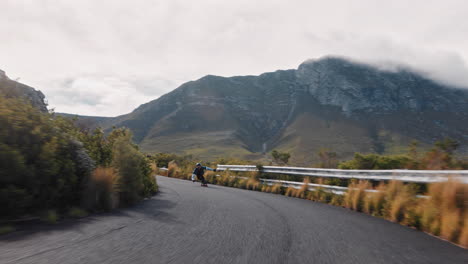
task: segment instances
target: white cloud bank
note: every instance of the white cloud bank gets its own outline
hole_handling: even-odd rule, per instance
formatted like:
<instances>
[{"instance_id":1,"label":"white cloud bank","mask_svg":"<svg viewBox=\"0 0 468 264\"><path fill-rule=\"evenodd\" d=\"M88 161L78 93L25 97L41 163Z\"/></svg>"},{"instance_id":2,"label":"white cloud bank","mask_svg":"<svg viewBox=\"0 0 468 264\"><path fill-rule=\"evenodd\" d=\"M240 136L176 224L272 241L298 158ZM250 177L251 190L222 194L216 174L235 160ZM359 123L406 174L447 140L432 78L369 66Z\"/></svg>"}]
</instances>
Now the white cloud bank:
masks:
<instances>
[{"instance_id":1,"label":"white cloud bank","mask_svg":"<svg viewBox=\"0 0 468 264\"><path fill-rule=\"evenodd\" d=\"M43 91L56 111L90 115L113 116L129 112L139 105L153 99L173 89L183 82L211 74L228 76L254 74L281 69L295 68L306 59L332 55L340 55L383 66L402 63L419 70L435 80L461 87L468 87L468 2L463 0L422 0L402 1L352 0L306 1L252 0L222 1L211 0L185 1L172 0L160 1L139 0L129 1L107 0L94 1L42 0L1 0L0 5L0 67L13 78L20 77L22 81Z\"/></svg>"}]
</instances>

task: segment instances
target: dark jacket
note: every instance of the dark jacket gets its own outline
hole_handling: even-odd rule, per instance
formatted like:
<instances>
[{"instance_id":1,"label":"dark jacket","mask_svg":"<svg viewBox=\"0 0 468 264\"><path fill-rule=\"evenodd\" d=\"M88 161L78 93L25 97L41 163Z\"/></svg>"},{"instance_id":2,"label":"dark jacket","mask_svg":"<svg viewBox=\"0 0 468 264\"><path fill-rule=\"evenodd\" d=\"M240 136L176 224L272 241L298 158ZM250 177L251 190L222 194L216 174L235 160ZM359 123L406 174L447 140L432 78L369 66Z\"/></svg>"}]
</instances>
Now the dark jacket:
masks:
<instances>
[{"instance_id":1,"label":"dark jacket","mask_svg":"<svg viewBox=\"0 0 468 264\"><path fill-rule=\"evenodd\" d=\"M199 167L201 168L195 168L192 174L195 174L198 178L203 177L203 176L205 172L205 170L208 170L215 171L214 169L204 166Z\"/></svg>"}]
</instances>

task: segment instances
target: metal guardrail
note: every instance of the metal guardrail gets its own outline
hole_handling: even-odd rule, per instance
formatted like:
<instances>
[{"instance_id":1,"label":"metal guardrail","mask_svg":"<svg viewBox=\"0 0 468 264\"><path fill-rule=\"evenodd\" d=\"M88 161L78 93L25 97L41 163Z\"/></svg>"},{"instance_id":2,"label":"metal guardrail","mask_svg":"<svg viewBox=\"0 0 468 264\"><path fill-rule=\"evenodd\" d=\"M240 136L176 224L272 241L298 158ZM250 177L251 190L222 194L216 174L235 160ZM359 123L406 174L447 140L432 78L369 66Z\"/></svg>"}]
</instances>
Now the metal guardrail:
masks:
<instances>
[{"instance_id":1,"label":"metal guardrail","mask_svg":"<svg viewBox=\"0 0 468 264\"><path fill-rule=\"evenodd\" d=\"M296 175L320 177L326 177L346 179L356 179L382 181L385 180L397 180L407 182L427 183L436 182L443 182L451 178L458 180L468 185L468 170L353 170L331 169L313 168L295 167L263 166L262 172L269 173ZM255 165L218 165L217 170L222 171L226 170L243 172L252 171L259 171Z\"/></svg>"},{"instance_id":2,"label":"metal guardrail","mask_svg":"<svg viewBox=\"0 0 468 264\"><path fill-rule=\"evenodd\" d=\"M328 192L332 192L332 193L341 195L345 193L348 189L347 187L336 186L319 184L309 183L308 184L307 189L311 191L315 191L321 189ZM302 188L305 183L301 182L288 181L282 180L264 179L260 179L261 183L269 185L280 184L284 187L292 187L296 189L298 189ZM375 192L375 190L367 190L365 191L371 192Z\"/></svg>"},{"instance_id":3,"label":"metal guardrail","mask_svg":"<svg viewBox=\"0 0 468 264\"><path fill-rule=\"evenodd\" d=\"M316 184L312 183L308 183L307 189L310 191L314 191L321 190L335 194L339 195L343 195L348 191L349 187L336 186L330 185ZM269 185L280 184L284 187L292 187L296 189L301 189L305 183L301 182L288 181L280 180L264 179L260 179L261 183ZM372 189L366 189L363 191L367 192L372 193L380 192L378 190ZM421 198L429 198L429 196L423 195L416 195L416 197ZM354 189L358 190L357 188Z\"/></svg>"}]
</instances>

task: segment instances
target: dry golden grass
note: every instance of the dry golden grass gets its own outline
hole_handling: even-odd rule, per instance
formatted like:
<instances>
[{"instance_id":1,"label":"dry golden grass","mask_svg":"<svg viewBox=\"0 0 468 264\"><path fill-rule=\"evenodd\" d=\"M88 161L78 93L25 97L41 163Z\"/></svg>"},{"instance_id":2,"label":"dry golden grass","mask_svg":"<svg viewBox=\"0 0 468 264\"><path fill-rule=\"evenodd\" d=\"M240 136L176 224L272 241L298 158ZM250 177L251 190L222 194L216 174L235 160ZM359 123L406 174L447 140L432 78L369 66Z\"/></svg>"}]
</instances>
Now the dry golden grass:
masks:
<instances>
[{"instance_id":1,"label":"dry golden grass","mask_svg":"<svg viewBox=\"0 0 468 264\"><path fill-rule=\"evenodd\" d=\"M282 190L282 185L280 184L274 184L271 188L270 192L273 193L280 194Z\"/></svg>"},{"instance_id":2,"label":"dry golden grass","mask_svg":"<svg viewBox=\"0 0 468 264\"><path fill-rule=\"evenodd\" d=\"M401 222L406 223L406 217L410 211L414 208L415 195L406 184L399 191L395 193L395 195L392 200L387 200L387 206L388 204L386 215L388 219L394 222Z\"/></svg>"},{"instance_id":3,"label":"dry golden grass","mask_svg":"<svg viewBox=\"0 0 468 264\"><path fill-rule=\"evenodd\" d=\"M378 187L376 189L377 192L370 192L365 195L364 200L364 206L363 211L366 213L376 216L381 216L385 200L385 192L386 186L384 183L380 183Z\"/></svg>"},{"instance_id":4,"label":"dry golden grass","mask_svg":"<svg viewBox=\"0 0 468 264\"><path fill-rule=\"evenodd\" d=\"M321 187L314 187L314 191L307 191L306 199L316 201L327 203L332 203L333 200L334 205L341 206L342 204L342 199L333 198L336 196L336 195L328 191ZM316 183L320 184L324 184L323 178L319 178L316 182Z\"/></svg>"},{"instance_id":5,"label":"dry golden grass","mask_svg":"<svg viewBox=\"0 0 468 264\"><path fill-rule=\"evenodd\" d=\"M359 181L358 183L354 182L353 182L348 186L348 190L346 193L344 197L344 207L352 209L358 211L362 211L364 206L364 202L366 195L366 194L365 190L371 187L368 181Z\"/></svg>"},{"instance_id":6,"label":"dry golden grass","mask_svg":"<svg viewBox=\"0 0 468 264\"><path fill-rule=\"evenodd\" d=\"M457 240L462 230L463 224L463 220L461 216L466 214L467 210L468 196L468 185L450 179L448 182L432 184L429 190L429 196L431 197L425 204L424 212L427 216L424 223L427 225L422 227L429 231L436 233L449 240ZM433 223L426 223L432 219Z\"/></svg>"},{"instance_id":7,"label":"dry golden grass","mask_svg":"<svg viewBox=\"0 0 468 264\"><path fill-rule=\"evenodd\" d=\"M118 206L118 201L117 197L119 176L114 168L102 167L97 167L93 172L87 183L84 200L87 208L97 208L103 210L109 210Z\"/></svg>"},{"instance_id":8,"label":"dry golden grass","mask_svg":"<svg viewBox=\"0 0 468 264\"><path fill-rule=\"evenodd\" d=\"M168 164L167 176L170 177L179 178L181 174L180 175L180 170L176 162L172 161Z\"/></svg>"},{"instance_id":9,"label":"dry golden grass","mask_svg":"<svg viewBox=\"0 0 468 264\"><path fill-rule=\"evenodd\" d=\"M286 190L284 195L290 197L294 196L296 192L296 189L292 187L288 187Z\"/></svg>"},{"instance_id":10,"label":"dry golden grass","mask_svg":"<svg viewBox=\"0 0 468 264\"><path fill-rule=\"evenodd\" d=\"M306 197L308 190L308 184L310 183L310 179L307 177L305 177L303 183L303 184L300 189L295 189L295 191L294 196L298 198L306 198Z\"/></svg>"},{"instance_id":11,"label":"dry golden grass","mask_svg":"<svg viewBox=\"0 0 468 264\"><path fill-rule=\"evenodd\" d=\"M468 248L468 213L465 213L462 230L461 230L459 239L458 241L460 245L466 247L464 248Z\"/></svg>"},{"instance_id":12,"label":"dry golden grass","mask_svg":"<svg viewBox=\"0 0 468 264\"><path fill-rule=\"evenodd\" d=\"M154 162L151 162L150 165L152 172L153 175L158 174L159 170L159 169Z\"/></svg>"},{"instance_id":13,"label":"dry golden grass","mask_svg":"<svg viewBox=\"0 0 468 264\"><path fill-rule=\"evenodd\" d=\"M433 234L441 236L451 241L464 240L461 234L465 228L463 216L467 214L468 194L468 185L454 180L448 180L450 181L439 183L434 183L430 185L428 195L430 198L421 203L420 209L422 229Z\"/></svg>"},{"instance_id":14,"label":"dry golden grass","mask_svg":"<svg viewBox=\"0 0 468 264\"><path fill-rule=\"evenodd\" d=\"M158 168L154 162L152 162L150 166L151 166L153 176L154 175L168 176L166 175L168 174L167 170L162 170Z\"/></svg>"},{"instance_id":15,"label":"dry golden grass","mask_svg":"<svg viewBox=\"0 0 468 264\"><path fill-rule=\"evenodd\" d=\"M330 203L331 205L338 206L343 206L344 202L343 197L342 195L333 195L331 200Z\"/></svg>"},{"instance_id":16,"label":"dry golden grass","mask_svg":"<svg viewBox=\"0 0 468 264\"><path fill-rule=\"evenodd\" d=\"M371 188L367 182L353 182L348 186L349 188L343 199L342 205L348 208L359 211L360 209L369 214L377 216L382 216L388 220L416 227L464 246L468 245L468 220L466 219L468 214L468 185L454 180L450 180L446 182L429 184L428 198L417 198L415 190L412 185L403 183L398 181L392 181L387 184L382 183L375 189L379 192L364 192L364 190ZM340 201L337 197L333 197L329 204L340 205ZM312 195L316 201L315 194Z\"/></svg>"},{"instance_id":17,"label":"dry golden grass","mask_svg":"<svg viewBox=\"0 0 468 264\"><path fill-rule=\"evenodd\" d=\"M249 178L246 183L246 188L250 190L259 190L261 186L259 185L261 185L259 181L257 179L253 178Z\"/></svg>"},{"instance_id":18,"label":"dry golden grass","mask_svg":"<svg viewBox=\"0 0 468 264\"><path fill-rule=\"evenodd\" d=\"M441 220L441 230L440 235L444 238L451 241L455 241L461 230L462 226L460 225L461 221L460 209L455 209L449 210L445 209L442 215Z\"/></svg>"}]
</instances>

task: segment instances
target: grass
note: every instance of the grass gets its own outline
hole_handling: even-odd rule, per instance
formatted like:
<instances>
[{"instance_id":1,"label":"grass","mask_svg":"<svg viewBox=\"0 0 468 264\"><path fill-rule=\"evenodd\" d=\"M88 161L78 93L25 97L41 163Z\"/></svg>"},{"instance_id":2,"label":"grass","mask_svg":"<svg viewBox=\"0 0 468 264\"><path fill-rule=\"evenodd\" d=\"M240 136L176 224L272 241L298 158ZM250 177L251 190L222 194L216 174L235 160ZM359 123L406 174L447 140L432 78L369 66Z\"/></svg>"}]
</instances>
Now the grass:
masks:
<instances>
[{"instance_id":1,"label":"grass","mask_svg":"<svg viewBox=\"0 0 468 264\"><path fill-rule=\"evenodd\" d=\"M462 226L463 225L460 235L459 244L465 247L468 247L468 213L465 213L463 222Z\"/></svg>"},{"instance_id":2,"label":"grass","mask_svg":"<svg viewBox=\"0 0 468 264\"><path fill-rule=\"evenodd\" d=\"M370 185L368 181L361 181L357 182L353 181L348 187L348 192L345 193L344 198L344 206L347 208L352 209L358 211L363 211L364 205L364 201L366 197L366 193L365 191L367 188L368 190Z\"/></svg>"},{"instance_id":3,"label":"grass","mask_svg":"<svg viewBox=\"0 0 468 264\"><path fill-rule=\"evenodd\" d=\"M463 246L468 247L467 215L468 213L468 185L450 179L448 182L431 184L429 188L428 195L431 197L422 204L420 209L421 213L421 221L423 230L436 235L439 235L444 238L451 241L458 242Z\"/></svg>"},{"instance_id":4,"label":"grass","mask_svg":"<svg viewBox=\"0 0 468 264\"><path fill-rule=\"evenodd\" d=\"M0 226L0 235L2 235L13 232L16 230L14 226L10 225L2 225L4 226Z\"/></svg>"},{"instance_id":5,"label":"grass","mask_svg":"<svg viewBox=\"0 0 468 264\"><path fill-rule=\"evenodd\" d=\"M97 167L93 172L86 185L86 189L84 193L85 197L84 198L85 207L88 209L104 210L105 211L118 207L118 199L117 195L119 188L118 184L119 178L118 174L114 168L106 167Z\"/></svg>"},{"instance_id":6,"label":"grass","mask_svg":"<svg viewBox=\"0 0 468 264\"><path fill-rule=\"evenodd\" d=\"M383 212L383 208L385 200L385 192L386 186L384 183L380 183L376 189L377 192L370 192L366 194L364 201L364 206L363 211L368 214L375 216L382 216Z\"/></svg>"},{"instance_id":7,"label":"grass","mask_svg":"<svg viewBox=\"0 0 468 264\"><path fill-rule=\"evenodd\" d=\"M167 176L169 177L173 177L178 178L180 174L180 170L176 162L171 161L168 165Z\"/></svg>"}]
</instances>

